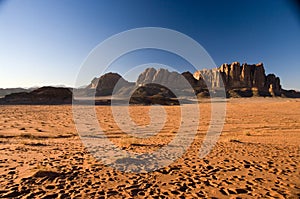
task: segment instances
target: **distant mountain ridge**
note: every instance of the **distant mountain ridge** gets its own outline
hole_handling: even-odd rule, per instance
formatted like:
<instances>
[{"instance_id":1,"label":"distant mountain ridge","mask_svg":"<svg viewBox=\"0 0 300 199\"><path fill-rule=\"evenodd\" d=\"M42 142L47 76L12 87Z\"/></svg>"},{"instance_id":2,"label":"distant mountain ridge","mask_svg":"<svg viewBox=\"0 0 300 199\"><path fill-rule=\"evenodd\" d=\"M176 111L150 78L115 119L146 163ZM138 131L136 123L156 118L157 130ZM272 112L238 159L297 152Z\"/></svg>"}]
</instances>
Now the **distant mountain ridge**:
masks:
<instances>
[{"instance_id":1,"label":"distant mountain ridge","mask_svg":"<svg viewBox=\"0 0 300 199\"><path fill-rule=\"evenodd\" d=\"M33 90L35 89L18 88L0 88L0 98L6 96L4 95L8 95L12 93L28 92L32 91Z\"/></svg>"},{"instance_id":2,"label":"distant mountain ridge","mask_svg":"<svg viewBox=\"0 0 300 199\"><path fill-rule=\"evenodd\" d=\"M25 89L21 88L7 89L0 89L0 93L6 96L0 99L0 104L47 104L51 105L62 104L70 104L75 101L77 103L87 103L83 100L91 100L90 97L94 96L98 97L109 96L104 99L96 100L94 104L107 105L111 104L111 95L116 96L120 103L124 103L129 98L129 104L145 104L178 105L180 101L186 103L193 103L193 98L212 97L212 96L219 97L277 97L300 98L300 92L293 90L286 90L282 88L280 78L273 74L266 74L263 63L253 64L249 64L245 63L241 65L238 61L230 64L223 64L218 68L195 71L193 74L189 71L180 73L160 68L161 69L148 68L139 75L136 82L129 82L117 73L107 73L98 78L94 78L89 85L83 88L43 87L36 89ZM74 93L76 98L74 99Z\"/></svg>"},{"instance_id":3,"label":"distant mountain ridge","mask_svg":"<svg viewBox=\"0 0 300 199\"><path fill-rule=\"evenodd\" d=\"M7 95L15 93L27 92L27 93L35 90L40 88L42 88L38 86L35 86L31 87L24 87L8 88L0 88L0 98L1 98ZM64 85L54 85L52 86L48 86L48 87L65 88L70 88ZM43 87L45 87L44 85Z\"/></svg>"},{"instance_id":4,"label":"distant mountain ridge","mask_svg":"<svg viewBox=\"0 0 300 199\"><path fill-rule=\"evenodd\" d=\"M12 93L0 99L0 104L17 105L54 105L67 104L71 104L73 99L72 92L70 88L57 87L53 87L47 86L49 87L42 87L29 92L24 92Z\"/></svg>"},{"instance_id":5,"label":"distant mountain ridge","mask_svg":"<svg viewBox=\"0 0 300 199\"><path fill-rule=\"evenodd\" d=\"M226 97L250 97L254 96L273 97L289 97L296 98L300 97L300 93L293 90L287 90L283 89L280 83L280 78L273 74L266 74L263 63L253 64L249 64L245 63L241 65L239 62L234 62L230 64L222 64L220 67L212 69L204 69L199 71L195 71L193 74L188 71L181 74L173 71L171 72L166 69L160 69L148 68L138 76L137 82L128 82L120 75L116 73L108 73L98 78L94 78L90 85L86 87L87 90L92 89L96 89L96 96L104 96L111 95L115 90L115 94L130 93L128 90L134 90L141 86L145 86L150 83L159 84L177 92L181 96L190 96L191 94L195 94L199 97L207 97L213 94L208 91L218 92L220 89L224 88L226 93ZM118 81L118 88L115 87Z\"/></svg>"}]
</instances>

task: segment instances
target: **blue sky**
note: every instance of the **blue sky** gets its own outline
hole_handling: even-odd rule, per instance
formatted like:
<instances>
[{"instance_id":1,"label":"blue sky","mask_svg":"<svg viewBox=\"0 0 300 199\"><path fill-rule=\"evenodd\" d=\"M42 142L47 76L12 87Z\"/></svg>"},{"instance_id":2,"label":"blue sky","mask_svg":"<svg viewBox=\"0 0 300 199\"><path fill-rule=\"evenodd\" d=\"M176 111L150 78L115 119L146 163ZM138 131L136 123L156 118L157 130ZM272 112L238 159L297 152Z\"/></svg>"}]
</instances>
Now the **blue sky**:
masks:
<instances>
[{"instance_id":1,"label":"blue sky","mask_svg":"<svg viewBox=\"0 0 300 199\"><path fill-rule=\"evenodd\" d=\"M234 0L190 1L158 0L149 1L141 0L96 1L82 0L12 0L8 1L0 1L0 68L1 72L0 87L25 87L49 85L73 85L81 65L91 50L98 44L114 34L134 28L145 27L162 27L176 30L189 36L201 44L211 56L217 65L235 61L251 63L263 62L267 73L274 73L281 77L282 83L285 88L293 88L300 89L299 77L300 51L300 19L297 10L291 1L284 0L244 1ZM176 69L182 72L191 68L178 58L170 62L171 56L159 51L151 52L139 52L126 60L139 59L128 63L133 65L137 63L141 64L151 62L166 64L174 64ZM119 73L125 73L127 68L122 68ZM111 69L118 72L118 67ZM122 63L120 58L119 64L120 68Z\"/></svg>"}]
</instances>

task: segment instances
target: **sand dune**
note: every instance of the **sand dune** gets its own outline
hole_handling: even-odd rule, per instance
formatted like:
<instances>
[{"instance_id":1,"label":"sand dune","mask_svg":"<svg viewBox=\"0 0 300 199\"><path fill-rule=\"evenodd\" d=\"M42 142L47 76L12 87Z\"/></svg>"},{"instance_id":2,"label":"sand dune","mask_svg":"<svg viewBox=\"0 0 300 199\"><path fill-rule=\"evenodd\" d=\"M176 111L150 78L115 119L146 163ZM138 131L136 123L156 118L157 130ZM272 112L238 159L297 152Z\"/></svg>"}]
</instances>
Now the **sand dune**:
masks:
<instances>
[{"instance_id":1,"label":"sand dune","mask_svg":"<svg viewBox=\"0 0 300 199\"><path fill-rule=\"evenodd\" d=\"M253 98L251 99L230 99L227 104L227 111L226 122L219 140L209 155L202 159L197 156L210 120L210 103L200 103L200 125L194 141L186 153L170 165L153 172L145 173L125 173L105 165L93 157L83 145L76 131L72 116L72 106L0 106L0 197L17 198L185 198L300 198L300 101L295 99L273 99ZM133 138L122 132L114 121L109 106L97 106L96 110L99 121L111 141L122 149L139 153L154 151L170 142L174 137L180 124L180 110L178 106L172 106L164 107L167 113L166 126L156 135L149 138ZM147 106L130 106L131 118L140 126L150 124L149 115L145 114L151 109Z\"/></svg>"}]
</instances>

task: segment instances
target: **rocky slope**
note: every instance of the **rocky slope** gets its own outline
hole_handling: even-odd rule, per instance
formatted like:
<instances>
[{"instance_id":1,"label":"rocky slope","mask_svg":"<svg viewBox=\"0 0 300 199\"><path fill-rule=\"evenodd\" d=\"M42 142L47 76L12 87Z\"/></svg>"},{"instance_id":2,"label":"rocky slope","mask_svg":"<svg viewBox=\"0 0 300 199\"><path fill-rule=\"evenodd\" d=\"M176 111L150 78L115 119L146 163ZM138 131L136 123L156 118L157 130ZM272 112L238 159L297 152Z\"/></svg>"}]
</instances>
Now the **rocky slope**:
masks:
<instances>
[{"instance_id":1,"label":"rocky slope","mask_svg":"<svg viewBox=\"0 0 300 199\"><path fill-rule=\"evenodd\" d=\"M281 96L281 90L280 79L273 74L266 75L264 67L262 63L251 65L246 64L241 65L237 62L233 62L231 65L227 64L223 64L219 69L222 75L223 79L225 85L227 90L236 89L246 88L250 89L255 88L260 92L260 95L264 95Z\"/></svg>"},{"instance_id":2,"label":"rocky slope","mask_svg":"<svg viewBox=\"0 0 300 199\"><path fill-rule=\"evenodd\" d=\"M0 99L0 104L17 104L36 105L48 105L67 104L71 104L72 102L72 92L70 89L66 88L44 87L42 87L30 92L13 93L5 96L4 98Z\"/></svg>"},{"instance_id":3,"label":"rocky slope","mask_svg":"<svg viewBox=\"0 0 300 199\"><path fill-rule=\"evenodd\" d=\"M254 64L249 64L245 63L241 65L238 61L231 64L224 64L217 68L208 70L206 69L200 71L196 71L193 75L189 72L185 72L181 74L174 72L170 72L164 69L156 70L152 68L145 70L139 77L137 81L137 85L144 85L148 83L156 83L166 85L168 88L179 89L183 91L188 91L189 87L191 86L198 96L208 96L208 88L213 91L217 91L222 88L225 88L227 97L240 97L263 96L271 96L294 97L300 97L300 93L295 91L289 91L282 89L279 77L273 74L266 75L264 67L262 63ZM189 82L190 86L186 84L182 77Z\"/></svg>"},{"instance_id":4,"label":"rocky slope","mask_svg":"<svg viewBox=\"0 0 300 199\"><path fill-rule=\"evenodd\" d=\"M127 81L117 73L111 73L111 72L105 74L98 79L98 81L96 80L94 78L95 89L96 87L96 96L103 96L112 95L113 92L115 87L117 86L118 88L127 87L134 85L134 83L131 83ZM97 83L95 82L97 81Z\"/></svg>"},{"instance_id":5,"label":"rocky slope","mask_svg":"<svg viewBox=\"0 0 300 199\"><path fill-rule=\"evenodd\" d=\"M131 96L134 91L141 86L145 87L152 82L155 85L161 85L166 87L176 94L176 96L187 97L191 96L195 94L199 97L208 97L213 94L213 95L218 96L224 87L227 97L239 97L266 96L270 97L275 96L296 98L300 97L300 93L293 90L287 90L283 89L280 83L280 78L273 74L266 74L263 63L253 64L234 62L230 64L222 64L220 67L212 69L204 69L193 73L187 72L180 74L176 72L171 72L166 69L160 69L148 68L140 74L136 82L134 83L129 82L124 79L117 73L108 73L98 78L94 78L91 83L86 89L91 90L96 89L96 96L107 96L112 94L115 88L115 94L128 97ZM154 89L152 85L150 89ZM118 84L116 88L117 81Z\"/></svg>"},{"instance_id":6,"label":"rocky slope","mask_svg":"<svg viewBox=\"0 0 300 199\"><path fill-rule=\"evenodd\" d=\"M121 101L126 98L130 99L130 103L137 104L159 104L166 105L179 104L175 97L180 97L180 99L189 99L194 96L200 97L219 96L225 96L220 94L226 94L226 97L241 97L264 96L274 97L276 96L294 98L300 98L300 92L292 90L286 90L282 88L279 77L273 74L266 74L262 63L254 64L249 64L245 63L241 65L238 61L230 64L222 64L220 67L208 70L204 69L193 74L189 72L185 72L181 74L175 72L171 72L165 69L159 69L149 68L140 74L136 82L128 82L120 75L116 73L108 73L98 78L94 78L89 86L83 89L75 89L76 93L83 97L94 96L109 96L113 94L118 97ZM0 104L68 104L72 103L72 91L67 88L43 87L30 92L23 92L8 94L4 98L0 98ZM111 104L110 98L105 101L94 102L97 104Z\"/></svg>"},{"instance_id":7,"label":"rocky slope","mask_svg":"<svg viewBox=\"0 0 300 199\"><path fill-rule=\"evenodd\" d=\"M32 91L35 89L33 88L26 89L24 88L0 88L0 98L5 96L6 95L12 94L13 93L28 92Z\"/></svg>"}]
</instances>

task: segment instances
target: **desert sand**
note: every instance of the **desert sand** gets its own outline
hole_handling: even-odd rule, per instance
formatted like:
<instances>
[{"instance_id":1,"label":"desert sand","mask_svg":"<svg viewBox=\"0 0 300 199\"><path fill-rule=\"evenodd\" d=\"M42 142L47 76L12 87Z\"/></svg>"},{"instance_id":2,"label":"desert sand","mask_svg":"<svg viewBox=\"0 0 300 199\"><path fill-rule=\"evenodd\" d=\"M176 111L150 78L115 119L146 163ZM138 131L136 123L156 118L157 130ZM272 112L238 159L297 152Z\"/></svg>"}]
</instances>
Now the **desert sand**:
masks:
<instances>
[{"instance_id":1,"label":"desert sand","mask_svg":"<svg viewBox=\"0 0 300 199\"><path fill-rule=\"evenodd\" d=\"M73 121L71 105L55 106L0 106L0 197L23 198L263 198L300 198L300 99L266 98L250 98L248 99L228 99L226 121L221 136L212 151L202 159L198 157L198 152L207 130L210 119L210 103L200 103L200 124L194 141L186 153L170 165L153 172L139 174L122 172L105 165L90 154L81 141ZM113 119L109 106L97 106L96 111L101 126L105 131L109 139L119 147L125 150L141 153L148 151L154 151L170 142L176 133L180 122L180 112L178 106L170 106L164 107L168 115L166 125L159 134L149 138L134 138L122 133ZM130 113L133 120L141 126L149 124L149 106L130 106Z\"/></svg>"}]
</instances>

